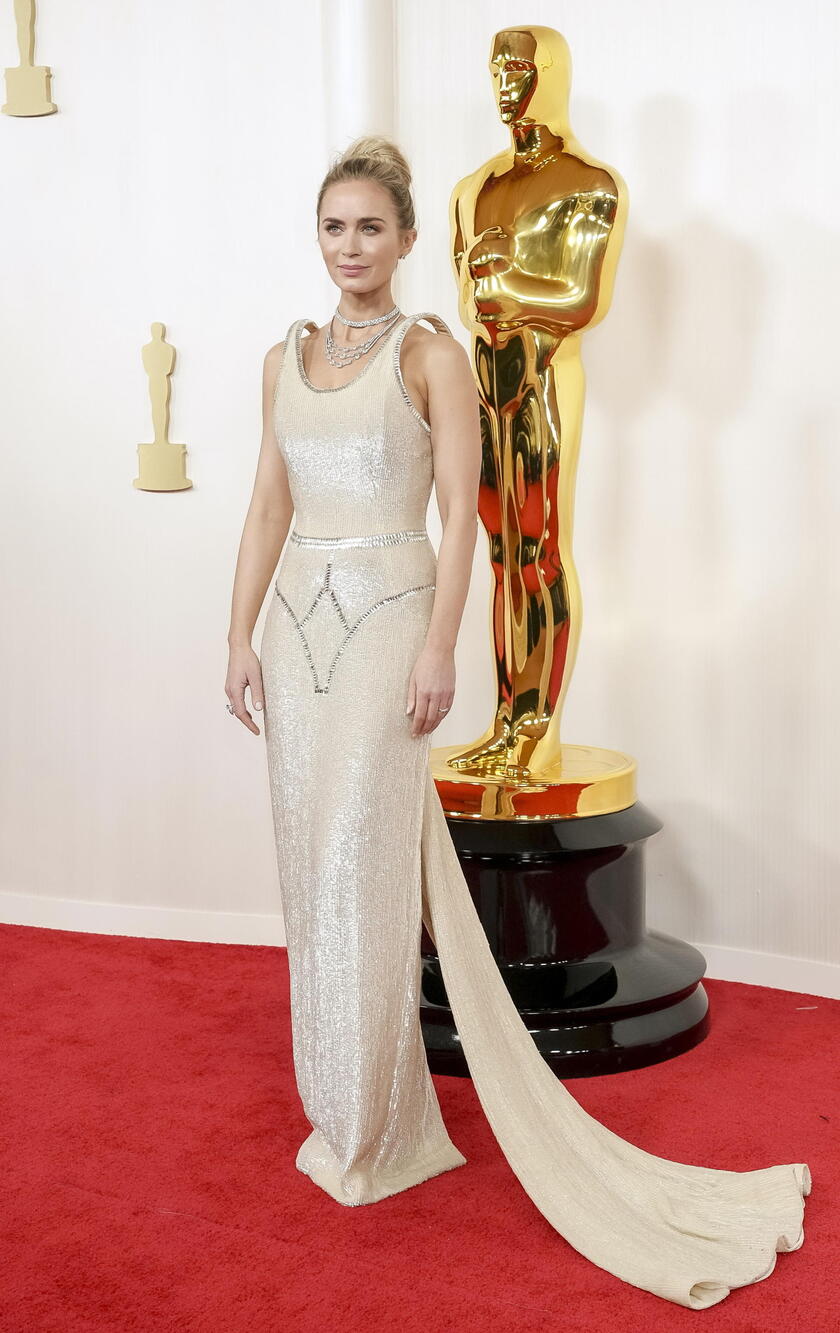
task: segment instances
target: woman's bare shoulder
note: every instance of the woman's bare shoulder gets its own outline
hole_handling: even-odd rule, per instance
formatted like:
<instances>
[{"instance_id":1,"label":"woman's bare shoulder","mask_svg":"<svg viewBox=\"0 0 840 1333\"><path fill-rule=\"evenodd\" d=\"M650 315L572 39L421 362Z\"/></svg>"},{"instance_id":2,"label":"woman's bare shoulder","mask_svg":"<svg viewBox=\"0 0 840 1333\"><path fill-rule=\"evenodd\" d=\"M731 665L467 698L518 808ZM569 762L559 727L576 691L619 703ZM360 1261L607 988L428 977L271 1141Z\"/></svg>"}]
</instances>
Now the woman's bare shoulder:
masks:
<instances>
[{"instance_id":1,"label":"woman's bare shoulder","mask_svg":"<svg viewBox=\"0 0 840 1333\"><path fill-rule=\"evenodd\" d=\"M456 338L445 331L425 327L417 320L408 327L403 336L403 343L407 346L415 346L419 348L438 346L443 346L451 349L453 345L460 346Z\"/></svg>"},{"instance_id":2,"label":"woman's bare shoulder","mask_svg":"<svg viewBox=\"0 0 840 1333\"><path fill-rule=\"evenodd\" d=\"M462 344L454 337L444 332L422 327L418 321L408 328L403 338L406 359L410 359L420 369L432 368L436 366L457 368L469 362L468 354Z\"/></svg>"},{"instance_id":3,"label":"woman's bare shoulder","mask_svg":"<svg viewBox=\"0 0 840 1333\"><path fill-rule=\"evenodd\" d=\"M272 345L265 354L264 365L267 372L280 370L285 354L286 340L284 339Z\"/></svg>"},{"instance_id":4,"label":"woman's bare shoulder","mask_svg":"<svg viewBox=\"0 0 840 1333\"><path fill-rule=\"evenodd\" d=\"M268 369L275 366L279 368L284 358L285 350L287 344L292 345L293 337L294 323L284 339L272 345L268 350L265 356L265 364ZM304 332L310 332L310 330L304 330Z\"/></svg>"},{"instance_id":5,"label":"woman's bare shoulder","mask_svg":"<svg viewBox=\"0 0 840 1333\"><path fill-rule=\"evenodd\" d=\"M263 382L264 388L273 386L277 381L282 367L284 354L284 343L280 342L269 348L265 355L263 365Z\"/></svg>"}]
</instances>

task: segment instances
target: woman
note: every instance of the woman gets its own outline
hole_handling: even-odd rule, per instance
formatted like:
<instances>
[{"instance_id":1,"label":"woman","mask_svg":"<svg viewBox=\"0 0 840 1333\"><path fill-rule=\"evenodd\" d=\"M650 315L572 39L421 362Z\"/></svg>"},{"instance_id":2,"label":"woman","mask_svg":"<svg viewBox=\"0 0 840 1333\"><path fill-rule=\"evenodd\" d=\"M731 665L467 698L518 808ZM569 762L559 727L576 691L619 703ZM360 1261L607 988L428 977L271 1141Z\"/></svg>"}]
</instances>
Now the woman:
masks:
<instances>
[{"instance_id":1,"label":"woman","mask_svg":"<svg viewBox=\"0 0 840 1333\"><path fill-rule=\"evenodd\" d=\"M408 164L390 141L368 137L353 144L327 174L317 200L318 238L325 264L341 295L334 316L323 329L301 318L264 359L264 434L235 576L227 685L230 711L259 735L243 695L265 711L267 754L290 974L293 1051L298 1089L312 1130L297 1154L297 1167L342 1204L369 1204L466 1162L445 1129L425 1055L419 1020L421 918L434 939L451 1008L479 1099L513 1171L546 1219L581 1253L622 1279L681 1305L701 1309L772 1272L778 1251L799 1248L810 1173L803 1162L740 1173L662 1160L619 1138L581 1108L541 1057L509 996L472 903L428 767L431 734L452 703L455 684L454 650L474 551L480 460L478 401L467 354L436 314L402 316L390 296L392 273L416 240ZM444 531L437 558L424 527L433 480ZM251 646L252 631L282 551L258 659Z\"/></svg>"}]
</instances>

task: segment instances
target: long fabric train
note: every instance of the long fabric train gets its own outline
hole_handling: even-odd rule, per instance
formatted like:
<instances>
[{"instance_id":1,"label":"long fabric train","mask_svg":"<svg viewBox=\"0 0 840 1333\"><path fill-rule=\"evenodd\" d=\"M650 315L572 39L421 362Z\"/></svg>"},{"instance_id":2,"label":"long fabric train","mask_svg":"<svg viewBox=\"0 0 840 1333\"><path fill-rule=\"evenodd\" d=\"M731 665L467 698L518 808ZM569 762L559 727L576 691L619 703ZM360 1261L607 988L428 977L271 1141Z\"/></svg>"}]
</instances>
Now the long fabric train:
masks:
<instances>
[{"instance_id":1,"label":"long fabric train","mask_svg":"<svg viewBox=\"0 0 840 1333\"><path fill-rule=\"evenodd\" d=\"M529 1035L496 965L450 837L431 773L427 778L422 831L423 920L437 950L449 1002L479 1100L507 1160L531 1199L555 1229L592 1262L631 1284L689 1308L703 1309L724 1299L732 1289L767 1278L775 1267L777 1252L796 1250L804 1243L804 1197L811 1189L810 1170L804 1162L736 1173L660 1159L619 1137L586 1112L551 1071Z\"/></svg>"},{"instance_id":2,"label":"long fabric train","mask_svg":"<svg viewBox=\"0 0 840 1333\"><path fill-rule=\"evenodd\" d=\"M620 1279L686 1307L703 1308L772 1273L777 1252L799 1248L810 1173L803 1163L737 1173L659 1159L622 1139L585 1112L545 1063L514 1006L491 952L457 857L428 765L432 734L414 738L405 709L410 672L423 647L433 606L437 561L424 524L434 476L431 428L414 406L401 375L400 348L407 330L420 318L449 335L440 317L429 313L397 319L358 374L338 388L317 388L305 373L301 319L290 327L275 392L274 423L294 502L295 525L281 559L261 643L267 752L288 956L295 1073L303 1107L312 1129L297 1152L296 1167L345 1206L370 1204L468 1163L446 1130L426 1057L419 1017L421 921L436 943L449 1000L478 1097L507 1160L537 1208L575 1249Z\"/></svg>"}]
</instances>

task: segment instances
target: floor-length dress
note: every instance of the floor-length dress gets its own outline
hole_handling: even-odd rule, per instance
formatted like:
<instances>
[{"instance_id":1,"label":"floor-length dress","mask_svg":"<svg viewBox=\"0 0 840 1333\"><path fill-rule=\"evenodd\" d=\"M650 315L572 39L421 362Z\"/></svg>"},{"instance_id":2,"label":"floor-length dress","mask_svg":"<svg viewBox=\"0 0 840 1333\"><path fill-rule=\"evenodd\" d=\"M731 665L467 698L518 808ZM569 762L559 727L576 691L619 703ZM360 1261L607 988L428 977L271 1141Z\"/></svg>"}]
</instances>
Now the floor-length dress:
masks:
<instances>
[{"instance_id":1,"label":"floor-length dress","mask_svg":"<svg viewBox=\"0 0 840 1333\"><path fill-rule=\"evenodd\" d=\"M312 1129L297 1153L296 1166L342 1205L370 1204L467 1162L446 1131L425 1055L419 1016L421 920L435 942L454 1019L481 1105L514 1173L545 1218L580 1254L627 1282L688 1308L705 1308L725 1298L733 1288L768 1278L779 1253L802 1246L804 1201L811 1184L808 1165L797 1162L741 1172L695 1166L657 1157L620 1138L584 1110L543 1060L503 983L462 873L429 768L430 734L414 738L406 705L410 672L421 649L433 606L437 559L424 525L434 476L430 429L406 392L400 365L402 339L416 319L450 335L439 316L423 313L399 319L352 379L337 388L317 388L305 374L300 340L312 321L299 318L290 327L274 396L274 428L290 479L295 518L270 595L260 651L265 697L264 727L289 967L294 1068L302 1104Z\"/></svg>"}]
</instances>

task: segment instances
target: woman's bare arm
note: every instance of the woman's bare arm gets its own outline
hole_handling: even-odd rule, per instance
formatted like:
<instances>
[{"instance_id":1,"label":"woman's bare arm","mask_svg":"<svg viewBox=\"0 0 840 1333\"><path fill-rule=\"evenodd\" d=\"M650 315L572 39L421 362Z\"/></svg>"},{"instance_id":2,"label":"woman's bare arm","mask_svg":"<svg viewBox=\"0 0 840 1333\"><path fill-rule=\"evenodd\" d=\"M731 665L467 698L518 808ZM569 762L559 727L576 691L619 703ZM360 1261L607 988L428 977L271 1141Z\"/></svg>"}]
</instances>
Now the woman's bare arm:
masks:
<instances>
[{"instance_id":1,"label":"woman's bare arm","mask_svg":"<svg viewBox=\"0 0 840 1333\"><path fill-rule=\"evenodd\" d=\"M238 718L255 734L261 734L245 705L245 689L250 686L254 709L263 709L264 701L259 663L251 645L253 630L290 527L293 509L286 467L277 442L273 420L274 391L284 352L282 341L270 348L264 359L262 389L262 437L254 485L240 543L234 578L228 643L230 651L228 673L225 690Z\"/></svg>"},{"instance_id":2,"label":"woman's bare arm","mask_svg":"<svg viewBox=\"0 0 840 1333\"><path fill-rule=\"evenodd\" d=\"M416 736L435 729L451 705L455 687L454 650L469 587L476 538L481 460L479 401L468 355L460 342L435 333L415 345L417 354L422 354L421 370L425 381L434 465L435 491L444 531L438 553L434 605L424 645L410 680L407 712L414 712L412 734Z\"/></svg>"}]
</instances>

